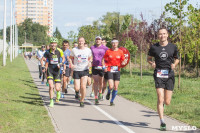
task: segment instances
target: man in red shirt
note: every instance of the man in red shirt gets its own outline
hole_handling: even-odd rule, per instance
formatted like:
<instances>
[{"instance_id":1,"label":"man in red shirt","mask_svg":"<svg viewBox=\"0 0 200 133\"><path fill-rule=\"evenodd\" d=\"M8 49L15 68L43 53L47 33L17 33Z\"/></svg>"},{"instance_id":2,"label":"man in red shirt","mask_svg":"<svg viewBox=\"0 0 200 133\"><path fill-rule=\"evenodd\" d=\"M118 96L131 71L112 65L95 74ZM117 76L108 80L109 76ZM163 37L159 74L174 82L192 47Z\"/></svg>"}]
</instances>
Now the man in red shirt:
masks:
<instances>
[{"instance_id":1,"label":"man in red shirt","mask_svg":"<svg viewBox=\"0 0 200 133\"><path fill-rule=\"evenodd\" d=\"M105 56L104 54L103 63L102 61L104 72L107 72L109 87L106 97L107 100L111 99L110 98L110 94L112 89L112 97L110 103L111 106L115 105L114 104L113 102L116 96L118 91L118 87L120 80L120 68L121 64L124 64L124 60L125 58L123 52L123 51L118 48L119 41L117 39L113 39L111 43L112 43L112 48L106 51Z\"/></svg>"}]
</instances>

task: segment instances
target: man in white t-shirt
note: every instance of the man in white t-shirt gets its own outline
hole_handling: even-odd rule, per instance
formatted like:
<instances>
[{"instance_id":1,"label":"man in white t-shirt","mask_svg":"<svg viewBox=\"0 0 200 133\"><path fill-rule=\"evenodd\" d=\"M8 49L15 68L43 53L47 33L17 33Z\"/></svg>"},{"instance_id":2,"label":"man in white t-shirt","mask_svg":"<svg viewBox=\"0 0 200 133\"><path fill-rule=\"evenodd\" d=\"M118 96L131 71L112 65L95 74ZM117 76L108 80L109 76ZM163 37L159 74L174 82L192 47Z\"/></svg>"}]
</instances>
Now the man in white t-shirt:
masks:
<instances>
[{"instance_id":1,"label":"man in white t-shirt","mask_svg":"<svg viewBox=\"0 0 200 133\"><path fill-rule=\"evenodd\" d=\"M45 52L47 51L45 51L45 47L43 44L41 47L41 50L38 51L37 54L36 58L38 59L39 73L39 78L41 79L42 77L42 82L40 83L44 84L45 75L46 74L42 72L42 68L41 64L42 58L43 57ZM44 62L43 60L43 64L46 64Z\"/></svg>"},{"instance_id":2,"label":"man in white t-shirt","mask_svg":"<svg viewBox=\"0 0 200 133\"><path fill-rule=\"evenodd\" d=\"M81 94L80 101L80 107L84 107L84 100L86 93L86 89L87 79L89 72L88 67L92 66L90 61L92 57L92 54L90 49L84 46L85 40L83 37L80 37L78 40L78 47L72 49L70 56L70 61L71 67L74 71L73 73L74 83L74 87L76 94L75 93L75 98L79 99L79 89ZM73 64L72 62L73 59Z\"/></svg>"}]
</instances>

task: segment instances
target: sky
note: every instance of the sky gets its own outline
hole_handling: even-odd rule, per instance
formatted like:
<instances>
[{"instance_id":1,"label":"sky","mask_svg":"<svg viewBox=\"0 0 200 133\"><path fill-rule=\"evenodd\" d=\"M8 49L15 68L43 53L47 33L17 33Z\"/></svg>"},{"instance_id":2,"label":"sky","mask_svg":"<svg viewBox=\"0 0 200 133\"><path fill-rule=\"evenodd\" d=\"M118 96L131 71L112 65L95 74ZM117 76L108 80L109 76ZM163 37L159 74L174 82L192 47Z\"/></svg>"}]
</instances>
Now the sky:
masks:
<instances>
[{"instance_id":1,"label":"sky","mask_svg":"<svg viewBox=\"0 0 200 133\"><path fill-rule=\"evenodd\" d=\"M57 26L61 33L64 38L67 38L68 34L67 33L72 30L73 31L77 33L78 33L78 28L82 26L83 25L87 25L92 24L93 21L99 19L108 12L120 12L121 15L130 14L131 14L136 18L140 19L140 14L143 13L145 21L146 19L149 23L154 19L159 18L160 14L164 10L164 6L168 3L173 1L175 0L54 0L54 30ZM4 0L0 0L0 29L4 28L3 27L4 9ZM10 0L7 0L7 25L10 25ZM199 1L199 5L200 4L200 0L190 0L190 3L194 5Z\"/></svg>"}]
</instances>

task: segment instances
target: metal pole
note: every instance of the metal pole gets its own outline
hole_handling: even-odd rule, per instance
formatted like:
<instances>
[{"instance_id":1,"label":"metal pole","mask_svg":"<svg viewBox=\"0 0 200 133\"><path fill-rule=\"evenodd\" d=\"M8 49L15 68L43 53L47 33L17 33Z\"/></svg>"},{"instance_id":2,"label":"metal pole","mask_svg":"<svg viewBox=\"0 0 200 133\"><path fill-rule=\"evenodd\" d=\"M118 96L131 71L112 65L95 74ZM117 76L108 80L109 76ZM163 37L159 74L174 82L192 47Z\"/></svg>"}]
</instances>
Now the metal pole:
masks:
<instances>
[{"instance_id":1,"label":"metal pole","mask_svg":"<svg viewBox=\"0 0 200 133\"><path fill-rule=\"evenodd\" d=\"M16 19L15 22L15 59L17 56L17 30Z\"/></svg>"},{"instance_id":2,"label":"metal pole","mask_svg":"<svg viewBox=\"0 0 200 133\"><path fill-rule=\"evenodd\" d=\"M14 43L15 44L14 31L14 6L13 8L13 17L12 15L13 19L12 18L13 22L13 26L12 24L13 28L12 27L13 33L12 31L13 35L13 43L12 42L13 46L12 53L13 51L12 56L13 60L14 58L14 51L15 47Z\"/></svg>"},{"instance_id":3,"label":"metal pole","mask_svg":"<svg viewBox=\"0 0 200 133\"><path fill-rule=\"evenodd\" d=\"M4 23L3 36L3 66L7 65L6 64L6 0L4 0Z\"/></svg>"},{"instance_id":4,"label":"metal pole","mask_svg":"<svg viewBox=\"0 0 200 133\"><path fill-rule=\"evenodd\" d=\"M180 1L180 30L179 34L180 44L180 55L179 68L179 72L178 85L179 90L181 87L181 52L182 48L181 39L181 20L182 22L181 18L182 20L181 15L181 8L182 10L181 5L181 0Z\"/></svg>"},{"instance_id":5,"label":"metal pole","mask_svg":"<svg viewBox=\"0 0 200 133\"><path fill-rule=\"evenodd\" d=\"M13 46L12 45L12 0L11 1L11 5L10 9L11 7L10 16L11 21L10 19L11 22L10 27L10 60L12 63L12 50Z\"/></svg>"}]
</instances>

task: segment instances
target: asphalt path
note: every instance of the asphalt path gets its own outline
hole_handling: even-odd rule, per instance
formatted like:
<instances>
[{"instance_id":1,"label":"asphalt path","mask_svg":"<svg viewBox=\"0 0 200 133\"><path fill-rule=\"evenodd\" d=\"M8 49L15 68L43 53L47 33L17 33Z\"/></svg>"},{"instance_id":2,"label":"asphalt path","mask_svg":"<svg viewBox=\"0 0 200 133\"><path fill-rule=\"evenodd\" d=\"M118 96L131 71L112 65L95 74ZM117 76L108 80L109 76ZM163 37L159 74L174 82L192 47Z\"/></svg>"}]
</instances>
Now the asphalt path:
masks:
<instances>
[{"instance_id":1,"label":"asphalt path","mask_svg":"<svg viewBox=\"0 0 200 133\"><path fill-rule=\"evenodd\" d=\"M41 96L44 102L44 105L48 112L54 126L55 132L60 133L121 133L158 133L163 132L159 130L160 125L160 121L157 112L150 109L135 102L132 102L121 97L120 95L115 98L115 106L109 106L110 101L106 100L100 101L100 105L94 105L94 98L90 98L91 87L87 88L87 93L85 101L85 108L80 108L79 101L75 99L73 85L70 85L70 88L68 90L68 94L66 94L64 98L61 98L59 103L54 103L54 108L48 107L49 103L49 95L48 88L45 84L41 84L41 79L39 79L37 60L34 59L30 60L25 60L28 67L31 75L34 81L38 88L40 96ZM167 116L164 117L167 127L167 131L164 132L166 133L180 132L195 133L200 132L199 130L188 130L188 128L192 129L192 127L186 124L171 118Z\"/></svg>"}]
</instances>

